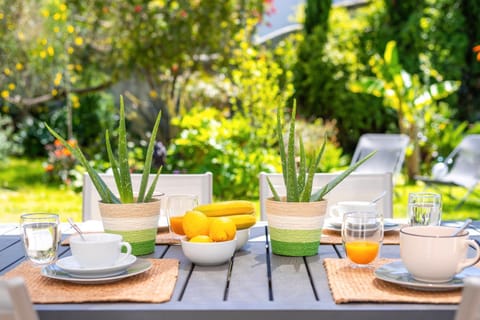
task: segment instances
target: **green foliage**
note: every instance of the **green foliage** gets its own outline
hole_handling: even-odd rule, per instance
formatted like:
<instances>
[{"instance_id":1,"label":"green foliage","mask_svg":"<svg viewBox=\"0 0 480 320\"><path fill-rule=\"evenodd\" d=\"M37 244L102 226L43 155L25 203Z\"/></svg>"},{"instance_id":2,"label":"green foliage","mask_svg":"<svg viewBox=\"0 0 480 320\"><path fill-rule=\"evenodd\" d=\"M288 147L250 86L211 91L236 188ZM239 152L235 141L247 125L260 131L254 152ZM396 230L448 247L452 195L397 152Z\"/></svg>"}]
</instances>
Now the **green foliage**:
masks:
<instances>
[{"instance_id":1,"label":"green foliage","mask_svg":"<svg viewBox=\"0 0 480 320\"><path fill-rule=\"evenodd\" d=\"M10 117L6 116L2 116L0 113L0 161L5 160L8 156L13 154L18 147L16 145L12 140L13 134L13 124Z\"/></svg>"},{"instance_id":2,"label":"green foliage","mask_svg":"<svg viewBox=\"0 0 480 320\"><path fill-rule=\"evenodd\" d=\"M87 160L78 145L72 145L46 124L45 125L51 134L62 143L64 147L78 159L88 173L103 202L108 203L120 203L147 202L151 200L161 169L159 169L147 193L146 192L150 171L155 139L160 122L161 114L157 116L148 147L145 160L144 171L142 177L138 194L135 201L133 193L128 157L125 117L125 110L123 101L123 97L120 98L120 116L118 146L118 158L114 157L110 141L108 130L106 132L106 147L110 163L114 176L116 185L120 195L120 199L110 190Z\"/></svg>"},{"instance_id":3,"label":"green foliage","mask_svg":"<svg viewBox=\"0 0 480 320\"><path fill-rule=\"evenodd\" d=\"M269 172L274 171L279 165L277 157L270 149L262 147L259 143L263 138L256 136L257 132L251 125L250 119L239 113L227 118L222 111L212 108L195 108L183 116L174 119L173 123L179 128L180 132L177 138L173 140L168 150L168 159L167 168L169 172L179 172L194 173L213 172L213 189L215 197L221 199L239 199L244 198L249 199L258 198L258 174L263 171Z\"/></svg>"},{"instance_id":4,"label":"green foliage","mask_svg":"<svg viewBox=\"0 0 480 320\"><path fill-rule=\"evenodd\" d=\"M295 145L296 133L295 129L296 115L296 104L294 104L290 120L288 132L287 148L283 141L283 131L282 118L283 114L280 109L277 112L277 125L276 129L282 168L282 172L286 190L285 202L307 202L323 200L324 196L333 189L358 167L374 155L375 151L369 154L343 172L312 195L313 179L324 153L327 139L324 138L322 145L318 151L308 155L305 152L303 141L301 135L299 138L299 160L297 161L295 149ZM280 196L268 178L266 178L273 195L273 198L277 201L282 201ZM298 162L298 171L297 168L297 162Z\"/></svg>"}]
</instances>

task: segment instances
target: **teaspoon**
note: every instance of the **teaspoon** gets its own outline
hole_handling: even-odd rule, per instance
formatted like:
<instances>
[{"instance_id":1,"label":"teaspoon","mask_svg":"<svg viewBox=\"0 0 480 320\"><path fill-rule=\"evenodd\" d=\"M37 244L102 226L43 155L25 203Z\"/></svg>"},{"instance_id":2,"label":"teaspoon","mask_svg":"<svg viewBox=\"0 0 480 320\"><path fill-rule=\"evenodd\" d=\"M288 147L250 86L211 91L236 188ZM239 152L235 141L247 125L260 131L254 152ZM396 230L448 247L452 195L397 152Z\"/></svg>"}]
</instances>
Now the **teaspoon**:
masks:
<instances>
[{"instance_id":1,"label":"teaspoon","mask_svg":"<svg viewBox=\"0 0 480 320\"><path fill-rule=\"evenodd\" d=\"M79 234L83 241L87 241L86 240L84 237L82 232L78 226L78 224L77 226L69 216L67 219L70 224L75 231Z\"/></svg>"},{"instance_id":2,"label":"teaspoon","mask_svg":"<svg viewBox=\"0 0 480 320\"><path fill-rule=\"evenodd\" d=\"M455 230L452 234L452 236L454 236L458 235L469 226L472 221L472 219L467 219L460 227L459 229Z\"/></svg>"}]
</instances>

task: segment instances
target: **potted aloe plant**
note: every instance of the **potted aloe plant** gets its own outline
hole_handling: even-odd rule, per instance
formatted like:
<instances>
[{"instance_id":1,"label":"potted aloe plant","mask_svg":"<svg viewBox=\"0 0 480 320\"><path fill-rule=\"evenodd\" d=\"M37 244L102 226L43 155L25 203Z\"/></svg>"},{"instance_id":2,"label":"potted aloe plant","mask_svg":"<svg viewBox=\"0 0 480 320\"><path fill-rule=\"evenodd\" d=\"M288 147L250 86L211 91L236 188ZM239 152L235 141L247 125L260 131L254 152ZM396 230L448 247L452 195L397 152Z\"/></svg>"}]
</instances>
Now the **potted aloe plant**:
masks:
<instances>
[{"instance_id":1,"label":"potted aloe plant","mask_svg":"<svg viewBox=\"0 0 480 320\"><path fill-rule=\"evenodd\" d=\"M99 206L105 232L121 234L125 240L132 245L132 255L142 255L152 253L155 247L155 240L160 212L160 199L152 197L162 168L159 168L151 184L147 189L150 172L155 141L161 117L161 112L157 116L147 149L142 178L138 192L134 195L128 159L128 154L123 96L120 96L120 116L118 132L118 154L116 158L113 153L108 129L105 134L106 149L118 192L118 196L108 187L88 161L79 147L68 144L66 140L45 123L47 129L57 139L79 160L86 170L100 196Z\"/></svg>"},{"instance_id":2,"label":"potted aloe plant","mask_svg":"<svg viewBox=\"0 0 480 320\"><path fill-rule=\"evenodd\" d=\"M304 148L303 140L299 136L299 159L298 170L295 154L295 127L296 105L294 102L289 128L286 149L283 139L283 131L280 111L277 112L277 123L276 132L279 144L282 168L282 172L286 190L286 195L280 195L267 177L267 181L274 197L266 200L265 205L272 248L272 253L289 256L309 256L317 254L323 225L324 216L326 212L327 202L324 197L357 168L374 155L375 150L360 161L351 166L317 191L312 193L314 176L326 147L326 137L319 151L315 154L307 155Z\"/></svg>"}]
</instances>

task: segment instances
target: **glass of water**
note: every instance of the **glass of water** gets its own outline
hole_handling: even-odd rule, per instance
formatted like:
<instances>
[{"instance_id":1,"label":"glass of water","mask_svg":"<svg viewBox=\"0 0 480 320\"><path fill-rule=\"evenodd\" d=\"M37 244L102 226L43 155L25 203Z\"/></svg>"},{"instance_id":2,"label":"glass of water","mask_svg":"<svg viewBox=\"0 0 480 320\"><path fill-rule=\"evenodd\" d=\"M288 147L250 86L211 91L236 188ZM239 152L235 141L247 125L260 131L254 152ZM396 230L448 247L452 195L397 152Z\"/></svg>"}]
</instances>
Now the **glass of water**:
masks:
<instances>
[{"instance_id":1,"label":"glass of water","mask_svg":"<svg viewBox=\"0 0 480 320\"><path fill-rule=\"evenodd\" d=\"M21 233L27 259L35 264L40 266L50 264L55 262L57 258L57 252L60 240L59 217L57 214L49 213L29 213L21 215L20 221Z\"/></svg>"},{"instance_id":2,"label":"glass of water","mask_svg":"<svg viewBox=\"0 0 480 320\"><path fill-rule=\"evenodd\" d=\"M442 202L441 195L436 193L422 192L417 192L413 193L409 193L408 200L408 216L410 225L440 225L441 221L442 207Z\"/></svg>"}]
</instances>

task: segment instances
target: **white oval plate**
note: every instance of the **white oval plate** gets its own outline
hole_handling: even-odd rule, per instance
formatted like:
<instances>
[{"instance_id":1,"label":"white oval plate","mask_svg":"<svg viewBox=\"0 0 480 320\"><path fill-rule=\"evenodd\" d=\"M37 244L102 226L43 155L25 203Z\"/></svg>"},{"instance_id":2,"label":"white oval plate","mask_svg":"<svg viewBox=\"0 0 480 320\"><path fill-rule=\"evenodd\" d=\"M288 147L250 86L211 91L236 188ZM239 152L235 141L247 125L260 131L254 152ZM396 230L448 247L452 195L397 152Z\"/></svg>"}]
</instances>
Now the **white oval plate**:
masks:
<instances>
[{"instance_id":1,"label":"white oval plate","mask_svg":"<svg viewBox=\"0 0 480 320\"><path fill-rule=\"evenodd\" d=\"M149 270L152 266L152 264L149 260L139 258L121 274L113 276L100 277L94 278L90 278L76 277L72 275L64 270L60 268L55 264L50 265L43 267L41 271L41 275L53 279L66 281L74 283L83 284L100 284L118 281L122 279L137 275Z\"/></svg>"},{"instance_id":2,"label":"white oval plate","mask_svg":"<svg viewBox=\"0 0 480 320\"><path fill-rule=\"evenodd\" d=\"M135 262L137 258L132 255L127 255L121 252L119 259L120 263L118 263L113 266L98 268L89 268L81 267L73 256L69 256L58 260L56 263L57 266L69 273L73 276L77 277L90 278L95 278L113 276L119 274L124 273L126 269L130 266Z\"/></svg>"},{"instance_id":3,"label":"white oval plate","mask_svg":"<svg viewBox=\"0 0 480 320\"><path fill-rule=\"evenodd\" d=\"M341 228L342 222L337 220L331 219L326 219L325 222L324 229L336 231L340 232ZM386 219L384 221L384 232L388 232L396 230L401 226L397 223Z\"/></svg>"},{"instance_id":4,"label":"white oval plate","mask_svg":"<svg viewBox=\"0 0 480 320\"><path fill-rule=\"evenodd\" d=\"M426 291L446 291L455 290L463 287L464 285L463 278L470 276L480 276L480 268L474 267L470 267L465 269L451 280L443 283L432 283L422 282L414 279L406 269L401 261L397 261L392 263L386 264L380 267L375 270L375 277L381 280L399 285L405 287L417 290Z\"/></svg>"}]
</instances>

